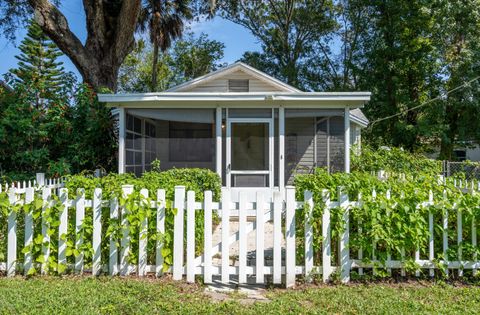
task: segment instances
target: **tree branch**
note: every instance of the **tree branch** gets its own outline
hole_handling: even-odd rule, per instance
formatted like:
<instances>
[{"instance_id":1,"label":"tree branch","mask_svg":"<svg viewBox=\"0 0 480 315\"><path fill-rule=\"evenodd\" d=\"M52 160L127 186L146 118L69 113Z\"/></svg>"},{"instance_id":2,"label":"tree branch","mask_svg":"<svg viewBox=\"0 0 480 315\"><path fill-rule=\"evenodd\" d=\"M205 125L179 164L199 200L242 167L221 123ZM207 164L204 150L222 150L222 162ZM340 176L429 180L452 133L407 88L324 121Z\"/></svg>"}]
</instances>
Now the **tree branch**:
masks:
<instances>
[{"instance_id":1,"label":"tree branch","mask_svg":"<svg viewBox=\"0 0 480 315\"><path fill-rule=\"evenodd\" d=\"M82 74L83 77L87 71L90 56L88 52L75 34L71 32L67 20L57 7L47 0L28 0L29 3L34 10L35 15L35 19L42 29L72 61Z\"/></svg>"}]
</instances>

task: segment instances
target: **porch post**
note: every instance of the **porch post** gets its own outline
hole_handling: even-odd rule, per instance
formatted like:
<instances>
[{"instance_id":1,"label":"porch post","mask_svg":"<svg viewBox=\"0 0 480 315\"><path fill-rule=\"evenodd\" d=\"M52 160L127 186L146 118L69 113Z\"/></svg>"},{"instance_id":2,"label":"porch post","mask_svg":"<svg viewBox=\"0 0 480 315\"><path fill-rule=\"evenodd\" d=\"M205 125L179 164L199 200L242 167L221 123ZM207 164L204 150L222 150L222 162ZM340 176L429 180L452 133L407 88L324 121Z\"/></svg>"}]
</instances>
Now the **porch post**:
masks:
<instances>
[{"instance_id":1,"label":"porch post","mask_svg":"<svg viewBox=\"0 0 480 315\"><path fill-rule=\"evenodd\" d=\"M283 195L285 184L285 162L284 158L285 154L285 112L284 107L280 107L279 110L279 163L278 167L279 173L279 185L280 191Z\"/></svg>"},{"instance_id":2,"label":"porch post","mask_svg":"<svg viewBox=\"0 0 480 315\"><path fill-rule=\"evenodd\" d=\"M118 110L119 115L118 122L118 129L119 127L118 134L119 141L118 152L118 172L121 174L125 172L125 135L126 119L126 115L125 110L123 107L119 107Z\"/></svg>"},{"instance_id":3,"label":"porch post","mask_svg":"<svg viewBox=\"0 0 480 315\"><path fill-rule=\"evenodd\" d=\"M220 177L221 179L222 175L222 108L217 106L216 111L216 171Z\"/></svg>"},{"instance_id":4,"label":"porch post","mask_svg":"<svg viewBox=\"0 0 480 315\"><path fill-rule=\"evenodd\" d=\"M349 106L345 107L344 118L344 133L345 131L344 138L344 147L345 155L344 153L345 160L344 165L345 163L345 171L346 173L350 173L350 115L350 111Z\"/></svg>"}]
</instances>

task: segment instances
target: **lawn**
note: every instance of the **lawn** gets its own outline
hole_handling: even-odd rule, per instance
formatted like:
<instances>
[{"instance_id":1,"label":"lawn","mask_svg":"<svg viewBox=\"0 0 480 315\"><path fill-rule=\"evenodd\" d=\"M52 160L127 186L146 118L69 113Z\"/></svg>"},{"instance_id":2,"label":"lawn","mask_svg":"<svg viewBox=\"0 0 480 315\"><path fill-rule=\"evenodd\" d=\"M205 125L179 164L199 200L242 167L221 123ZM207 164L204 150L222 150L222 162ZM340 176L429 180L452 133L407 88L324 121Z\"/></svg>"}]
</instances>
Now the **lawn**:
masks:
<instances>
[{"instance_id":1,"label":"lawn","mask_svg":"<svg viewBox=\"0 0 480 315\"><path fill-rule=\"evenodd\" d=\"M0 314L154 314L163 313L186 314L211 313L218 314L287 314L346 313L350 314L367 313L437 313L446 314L463 313L478 313L480 309L480 287L470 286L458 286L424 283L382 284L372 284L368 285L358 284L299 288L294 290L271 289L266 291L267 302L249 302L240 294L232 294L227 301L217 302L204 294L201 286L177 283L167 280L148 280L109 278L52 278L35 278L27 280L23 278L0 278Z\"/></svg>"}]
</instances>

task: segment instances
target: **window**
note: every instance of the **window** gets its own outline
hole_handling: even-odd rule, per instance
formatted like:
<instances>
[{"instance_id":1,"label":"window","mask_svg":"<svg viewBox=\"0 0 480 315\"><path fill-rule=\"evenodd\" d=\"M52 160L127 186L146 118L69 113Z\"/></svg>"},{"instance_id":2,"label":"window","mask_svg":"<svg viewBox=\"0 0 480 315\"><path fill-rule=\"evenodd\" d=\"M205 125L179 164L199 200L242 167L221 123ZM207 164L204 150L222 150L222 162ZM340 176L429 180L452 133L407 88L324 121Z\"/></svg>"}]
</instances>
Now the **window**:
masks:
<instances>
[{"instance_id":1,"label":"window","mask_svg":"<svg viewBox=\"0 0 480 315\"><path fill-rule=\"evenodd\" d=\"M465 161L466 159L466 150L462 149L457 149L459 150L454 150L454 153L453 151L456 160L459 161Z\"/></svg>"},{"instance_id":2,"label":"window","mask_svg":"<svg viewBox=\"0 0 480 315\"><path fill-rule=\"evenodd\" d=\"M244 80L234 79L230 79L232 80L228 80L228 91L231 92L249 92L249 80Z\"/></svg>"},{"instance_id":3,"label":"window","mask_svg":"<svg viewBox=\"0 0 480 315\"><path fill-rule=\"evenodd\" d=\"M190 123L170 121L169 124L169 158L170 162L211 162L214 154L213 135L213 125L206 123Z\"/></svg>"},{"instance_id":4,"label":"window","mask_svg":"<svg viewBox=\"0 0 480 315\"><path fill-rule=\"evenodd\" d=\"M126 138L125 147L126 159L125 168L126 172L131 172L140 175L145 171L150 170L152 161L156 158L155 131L155 125L149 121L131 115L127 115Z\"/></svg>"}]
</instances>

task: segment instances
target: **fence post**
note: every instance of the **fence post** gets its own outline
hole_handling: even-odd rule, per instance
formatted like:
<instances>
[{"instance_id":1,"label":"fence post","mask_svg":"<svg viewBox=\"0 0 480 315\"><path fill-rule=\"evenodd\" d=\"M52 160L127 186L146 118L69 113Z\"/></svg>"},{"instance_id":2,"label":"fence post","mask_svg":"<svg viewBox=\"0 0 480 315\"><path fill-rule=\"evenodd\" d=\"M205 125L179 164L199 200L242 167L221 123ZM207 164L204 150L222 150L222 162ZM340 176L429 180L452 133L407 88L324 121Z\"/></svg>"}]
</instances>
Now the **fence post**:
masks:
<instances>
[{"instance_id":1,"label":"fence post","mask_svg":"<svg viewBox=\"0 0 480 315\"><path fill-rule=\"evenodd\" d=\"M47 220L47 216L51 210L50 206L51 189L44 187L42 191L43 206L42 211L42 230L43 242L42 246L43 262L41 268L41 273L46 274L48 270L48 261L50 253L50 237L47 230L51 227Z\"/></svg>"},{"instance_id":2,"label":"fence post","mask_svg":"<svg viewBox=\"0 0 480 315\"><path fill-rule=\"evenodd\" d=\"M443 218L442 218L443 238L443 247L444 263L446 264L446 268L445 271L447 276L449 275L448 262L448 254L447 256L448 248L448 209L444 209ZM444 189L443 195L444 201L447 197L446 192Z\"/></svg>"},{"instance_id":3,"label":"fence post","mask_svg":"<svg viewBox=\"0 0 480 315\"><path fill-rule=\"evenodd\" d=\"M264 211L265 213L264 204L264 196L261 191L257 191L256 196L256 283L260 284L264 283L264 223L265 225L264 218Z\"/></svg>"},{"instance_id":4,"label":"fence post","mask_svg":"<svg viewBox=\"0 0 480 315\"><path fill-rule=\"evenodd\" d=\"M13 208L16 202L16 191L14 187L11 187L8 193L9 203L12 208L8 216L8 222L7 255L7 276L11 277L15 275L16 268L17 250L17 230L16 213Z\"/></svg>"},{"instance_id":5,"label":"fence post","mask_svg":"<svg viewBox=\"0 0 480 315\"><path fill-rule=\"evenodd\" d=\"M92 275L96 276L100 274L102 268L101 261L101 230L102 226L101 221L101 215L102 189L96 187L94 191L93 206L93 239L92 243L93 249L92 270Z\"/></svg>"},{"instance_id":6,"label":"fence post","mask_svg":"<svg viewBox=\"0 0 480 315\"><path fill-rule=\"evenodd\" d=\"M129 274L129 268L128 259L130 247L129 223L127 218L128 214L127 204L127 200L130 194L133 193L134 185L122 185L122 197L124 200L125 204L122 205L121 210L121 215L122 237L121 241L120 262L120 275L124 276Z\"/></svg>"},{"instance_id":7,"label":"fence post","mask_svg":"<svg viewBox=\"0 0 480 315\"><path fill-rule=\"evenodd\" d=\"M296 209L295 200L295 188L292 186L286 186L286 216L285 220L286 228L286 243L285 247L286 251L286 288L292 287L295 285L296 273L296 260L295 220L295 213Z\"/></svg>"},{"instance_id":8,"label":"fence post","mask_svg":"<svg viewBox=\"0 0 480 315\"><path fill-rule=\"evenodd\" d=\"M67 266L66 255L67 243L66 241L68 229L68 191L65 187L60 190L60 201L62 204L62 210L60 214L60 224L58 230L58 234L59 238L58 243L58 264L57 271L59 274L63 274Z\"/></svg>"},{"instance_id":9,"label":"fence post","mask_svg":"<svg viewBox=\"0 0 480 315\"><path fill-rule=\"evenodd\" d=\"M433 263L434 257L434 225L433 214L430 210L429 213L429 259L430 263ZM433 206L433 193L430 189L429 194L429 204ZM429 274L433 278L435 273L434 268L430 268Z\"/></svg>"},{"instance_id":10,"label":"fence post","mask_svg":"<svg viewBox=\"0 0 480 315\"><path fill-rule=\"evenodd\" d=\"M187 282L191 283L195 282L195 191L187 191L187 220L186 257L186 274Z\"/></svg>"},{"instance_id":11,"label":"fence post","mask_svg":"<svg viewBox=\"0 0 480 315\"><path fill-rule=\"evenodd\" d=\"M40 187L46 186L45 185L45 173L36 173L36 184Z\"/></svg>"},{"instance_id":12,"label":"fence post","mask_svg":"<svg viewBox=\"0 0 480 315\"><path fill-rule=\"evenodd\" d=\"M33 212L31 208L29 212L25 214L25 234L24 239L25 243L25 247L28 248L28 252L25 253L24 270L24 275L28 275L33 265L32 249L31 247L33 243ZM31 204L34 200L34 188L30 186L26 188L25 199L25 204Z\"/></svg>"},{"instance_id":13,"label":"fence post","mask_svg":"<svg viewBox=\"0 0 480 315\"><path fill-rule=\"evenodd\" d=\"M212 263L212 191L205 191L204 194L204 271L204 283L212 283L212 269L211 271Z\"/></svg>"},{"instance_id":14,"label":"fence post","mask_svg":"<svg viewBox=\"0 0 480 315\"><path fill-rule=\"evenodd\" d=\"M305 277L307 281L311 281L311 274L313 267L313 229L311 224L313 208L314 206L313 199L313 195L311 191L304 191L305 225L305 236L304 234L305 240Z\"/></svg>"},{"instance_id":15,"label":"fence post","mask_svg":"<svg viewBox=\"0 0 480 315\"><path fill-rule=\"evenodd\" d=\"M247 241L246 226L247 222L246 218L247 218L246 208L247 196L245 191L241 191L239 194L239 242L239 281L238 279L239 284L243 284L247 282L247 275L246 271L247 261Z\"/></svg>"},{"instance_id":16,"label":"fence post","mask_svg":"<svg viewBox=\"0 0 480 315\"><path fill-rule=\"evenodd\" d=\"M157 239L156 250L156 276L159 277L163 272L163 267L164 259L162 253L164 246L164 240L163 238L165 234L165 208L166 204L165 195L165 190L161 189L157 191L157 234L160 234L162 237L159 239Z\"/></svg>"},{"instance_id":17,"label":"fence post","mask_svg":"<svg viewBox=\"0 0 480 315\"><path fill-rule=\"evenodd\" d=\"M221 253L221 282L228 285L230 278L229 266L230 261L229 252L229 240L230 208L230 190L226 188L222 188L221 204L222 212L221 210L222 229L221 236L222 240Z\"/></svg>"},{"instance_id":18,"label":"fence post","mask_svg":"<svg viewBox=\"0 0 480 315\"><path fill-rule=\"evenodd\" d=\"M281 268L282 264L281 241L281 230L282 202L280 192L276 191L273 194L274 209L273 232L274 232L273 239L274 243L273 244L273 284L281 284Z\"/></svg>"},{"instance_id":19,"label":"fence post","mask_svg":"<svg viewBox=\"0 0 480 315\"><path fill-rule=\"evenodd\" d=\"M185 196L185 186L175 186L174 207L176 211L174 218L174 233L173 256L173 280L181 280L183 276L183 260L184 245L183 247L184 229L184 218Z\"/></svg>"},{"instance_id":20,"label":"fence post","mask_svg":"<svg viewBox=\"0 0 480 315\"><path fill-rule=\"evenodd\" d=\"M322 199L324 204L325 204L322 216L322 266L323 270L322 274L323 282L328 282L330 277L332 273L331 262L331 225L330 202L330 194L328 190L322 190Z\"/></svg>"},{"instance_id":21,"label":"fence post","mask_svg":"<svg viewBox=\"0 0 480 315\"><path fill-rule=\"evenodd\" d=\"M112 276L117 275L119 271L118 264L118 248L117 244L116 233L112 233L110 236L109 257L109 274ZM115 195L110 201L110 220L118 223L119 212L118 199Z\"/></svg>"},{"instance_id":22,"label":"fence post","mask_svg":"<svg viewBox=\"0 0 480 315\"><path fill-rule=\"evenodd\" d=\"M349 205L348 196L343 187L339 187L338 190L339 205L343 211L343 215L342 219L343 223L343 230L341 234L340 241L340 245L339 249L340 257L341 275L340 275L342 283L347 283L350 279L350 273L349 240Z\"/></svg>"},{"instance_id":23,"label":"fence post","mask_svg":"<svg viewBox=\"0 0 480 315\"><path fill-rule=\"evenodd\" d=\"M143 206L147 208L144 212L144 217L140 223L139 236L139 248L138 269L138 274L141 278L146 275L147 259L147 241L148 219L147 214L151 206L148 200L148 189L141 189L140 194L143 199L139 201Z\"/></svg>"},{"instance_id":24,"label":"fence post","mask_svg":"<svg viewBox=\"0 0 480 315\"><path fill-rule=\"evenodd\" d=\"M83 233L82 229L85 215L85 190L82 188L77 188L77 197L75 201L76 219L75 218L76 229L75 227L76 235L76 248L78 252L79 250L79 255L75 259L75 273L83 273L84 259L84 252L80 249L83 244Z\"/></svg>"}]
</instances>

